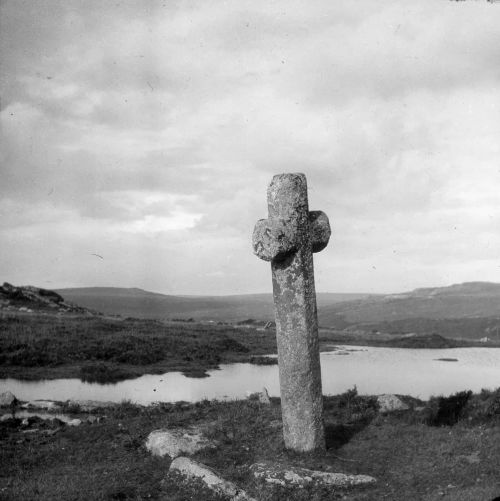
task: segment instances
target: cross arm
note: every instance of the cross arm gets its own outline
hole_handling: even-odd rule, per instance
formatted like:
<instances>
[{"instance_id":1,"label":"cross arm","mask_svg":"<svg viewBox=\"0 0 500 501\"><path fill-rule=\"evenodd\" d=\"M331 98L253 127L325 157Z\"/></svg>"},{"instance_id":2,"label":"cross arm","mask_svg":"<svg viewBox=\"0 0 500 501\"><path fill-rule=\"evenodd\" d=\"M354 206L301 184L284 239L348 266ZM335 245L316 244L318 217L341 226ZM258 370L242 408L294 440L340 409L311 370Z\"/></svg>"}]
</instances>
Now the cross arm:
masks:
<instances>
[{"instance_id":1,"label":"cross arm","mask_svg":"<svg viewBox=\"0 0 500 501\"><path fill-rule=\"evenodd\" d=\"M313 253L322 251L328 244L331 234L331 230L328 217L323 211L309 211L310 235L312 243L312 249Z\"/></svg>"},{"instance_id":2,"label":"cross arm","mask_svg":"<svg viewBox=\"0 0 500 501\"><path fill-rule=\"evenodd\" d=\"M271 218L269 219L261 219L256 223L252 239L254 254L266 261L281 260L291 253L296 251L301 241L300 234L296 224L291 220L286 220L278 218ZM327 246L331 235L331 231L327 215L321 211L309 211L310 238L313 252L319 252Z\"/></svg>"},{"instance_id":3,"label":"cross arm","mask_svg":"<svg viewBox=\"0 0 500 501\"><path fill-rule=\"evenodd\" d=\"M256 223L252 238L252 242L254 254L265 261L280 260L290 253L295 251L297 247L297 227L289 221L281 219L269 218L271 219L261 219Z\"/></svg>"}]
</instances>

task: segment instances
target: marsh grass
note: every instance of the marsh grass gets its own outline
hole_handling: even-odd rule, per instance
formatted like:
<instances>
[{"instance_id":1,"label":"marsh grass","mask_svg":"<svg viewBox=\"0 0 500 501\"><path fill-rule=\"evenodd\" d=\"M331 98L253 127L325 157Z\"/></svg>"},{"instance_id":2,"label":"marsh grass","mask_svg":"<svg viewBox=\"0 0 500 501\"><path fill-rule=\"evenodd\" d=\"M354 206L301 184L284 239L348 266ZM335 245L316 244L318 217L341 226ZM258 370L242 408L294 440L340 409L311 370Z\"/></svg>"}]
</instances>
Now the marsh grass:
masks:
<instances>
[{"instance_id":1,"label":"marsh grass","mask_svg":"<svg viewBox=\"0 0 500 501\"><path fill-rule=\"evenodd\" d=\"M472 395L472 391L461 391L447 397L444 396L431 398L428 404L429 413L427 419L427 424L434 426L450 426L454 425L459 421L463 414L468 402Z\"/></svg>"},{"instance_id":2,"label":"marsh grass","mask_svg":"<svg viewBox=\"0 0 500 501\"><path fill-rule=\"evenodd\" d=\"M276 365L278 364L278 359L275 357L255 356L251 356L248 361L252 364L257 365L261 365L265 366Z\"/></svg>"},{"instance_id":3,"label":"marsh grass","mask_svg":"<svg viewBox=\"0 0 500 501\"><path fill-rule=\"evenodd\" d=\"M26 378L78 377L89 382L114 382L148 373L160 373L175 369L197 377L206 375L206 370L217 367L221 362L247 361L250 352L258 355L275 351L276 343L273 334L259 332L255 329L239 329L235 327L186 323L164 323L154 320L126 319L114 319L99 317L63 317L44 315L22 316L9 315L0 317L0 377L14 376Z\"/></svg>"}]
</instances>

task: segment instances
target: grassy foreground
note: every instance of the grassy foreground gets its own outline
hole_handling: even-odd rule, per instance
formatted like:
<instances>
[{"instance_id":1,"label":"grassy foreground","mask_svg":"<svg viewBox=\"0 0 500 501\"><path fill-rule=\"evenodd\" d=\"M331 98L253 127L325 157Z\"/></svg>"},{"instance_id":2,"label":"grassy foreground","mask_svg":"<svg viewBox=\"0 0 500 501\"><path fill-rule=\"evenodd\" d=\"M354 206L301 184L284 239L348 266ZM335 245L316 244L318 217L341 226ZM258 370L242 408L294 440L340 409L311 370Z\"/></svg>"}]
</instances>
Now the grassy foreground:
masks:
<instances>
[{"instance_id":1,"label":"grassy foreground","mask_svg":"<svg viewBox=\"0 0 500 501\"><path fill-rule=\"evenodd\" d=\"M192 499L212 500L209 495L183 485L167 474L171 459L151 457L143 445L148 434L157 428L199 425L208 437L218 441L218 448L198 452L194 458L214 468L261 501L350 500L446 500L450 501L491 500L500 494L498 467L500 460L500 392L485 392L461 400L460 408L447 409L450 401L435 399L425 404L410 398L405 399L412 409L383 416L379 413L375 398L358 396L353 390L338 396L325 398L325 418L328 449L326 454L300 456L286 451L283 447L279 399L272 399L271 405L264 405L252 400L227 402L205 401L194 404L160 404L144 407L123 403L111 408L96 410L92 415L103 418L91 424L54 429L55 425L35 423L28 432L15 421L0 422L0 500L155 500L186 501ZM248 465L261 460L279 461L325 471L367 474L376 477L378 481L374 487L345 491L321 488L289 489L256 481L249 473ZM81 418L89 417L73 407L67 410ZM442 425L444 418L450 418L454 425Z\"/></svg>"}]
</instances>

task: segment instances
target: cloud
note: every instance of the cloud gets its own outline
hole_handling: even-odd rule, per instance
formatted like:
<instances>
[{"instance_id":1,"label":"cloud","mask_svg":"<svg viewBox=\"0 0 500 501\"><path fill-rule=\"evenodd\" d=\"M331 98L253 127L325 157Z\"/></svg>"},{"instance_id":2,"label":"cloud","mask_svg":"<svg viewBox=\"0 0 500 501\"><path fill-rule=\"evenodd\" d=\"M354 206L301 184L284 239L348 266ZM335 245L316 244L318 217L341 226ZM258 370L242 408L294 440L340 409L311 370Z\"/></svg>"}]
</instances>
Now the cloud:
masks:
<instances>
[{"instance_id":1,"label":"cloud","mask_svg":"<svg viewBox=\"0 0 500 501\"><path fill-rule=\"evenodd\" d=\"M0 34L2 67L1 238L5 244L0 271L14 282L37 282L48 272L67 284L127 284L174 292L242 292L269 289L268 270L249 253L249 237L255 220L266 216L265 188L274 173L303 170L308 176L311 208L324 210L331 216L335 241L315 260L324 270L318 283L322 290L396 290L473 277L500 281L500 268L494 263L500 210L497 198L500 121L500 56L499 9L486 2L243 2L228 7L220 2L91 2L69 1L26 2L2 1ZM107 255L120 256L104 268L86 257L97 243ZM67 259L65 266L51 264L55 249ZM156 264L148 271L138 260ZM120 269L128 271L128 278L120 277Z\"/></svg>"}]
</instances>

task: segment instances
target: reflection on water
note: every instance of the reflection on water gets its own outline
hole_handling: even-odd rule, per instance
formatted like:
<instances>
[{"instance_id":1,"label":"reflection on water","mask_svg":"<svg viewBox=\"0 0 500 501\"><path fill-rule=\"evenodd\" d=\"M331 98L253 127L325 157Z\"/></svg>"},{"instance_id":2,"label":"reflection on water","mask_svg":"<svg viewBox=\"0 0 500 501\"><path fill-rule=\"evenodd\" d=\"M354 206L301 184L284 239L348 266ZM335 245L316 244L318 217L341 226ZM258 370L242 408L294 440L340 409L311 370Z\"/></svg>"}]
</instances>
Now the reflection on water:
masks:
<instances>
[{"instance_id":1,"label":"reflection on water","mask_svg":"<svg viewBox=\"0 0 500 501\"><path fill-rule=\"evenodd\" d=\"M338 394L356 385L360 394L400 393L426 399L431 395L446 394L469 389L477 391L483 388L495 388L500 386L500 349L488 348L465 348L434 350L362 347L364 348L343 346L341 350L321 354L323 394ZM65 400L69 399L114 401L129 400L137 403L146 404L157 401L196 401L205 398L244 398L247 392L259 391L264 385L272 396L279 396L278 366L260 366L248 364L221 364L221 370L209 371L210 377L202 379L188 378L177 372L160 375L148 375L114 384L83 383L78 379L65 379L30 382L8 379L0 380L0 392L10 390L21 400L42 399ZM453 364L439 359L458 359Z\"/></svg>"}]
</instances>

